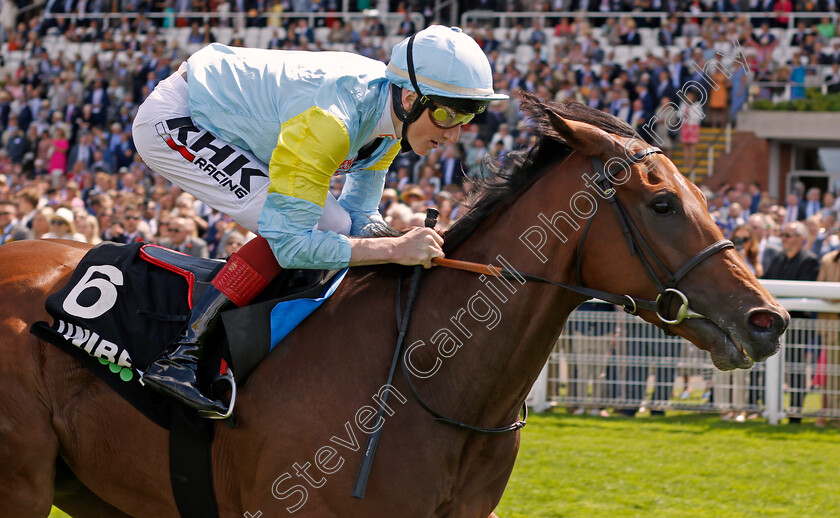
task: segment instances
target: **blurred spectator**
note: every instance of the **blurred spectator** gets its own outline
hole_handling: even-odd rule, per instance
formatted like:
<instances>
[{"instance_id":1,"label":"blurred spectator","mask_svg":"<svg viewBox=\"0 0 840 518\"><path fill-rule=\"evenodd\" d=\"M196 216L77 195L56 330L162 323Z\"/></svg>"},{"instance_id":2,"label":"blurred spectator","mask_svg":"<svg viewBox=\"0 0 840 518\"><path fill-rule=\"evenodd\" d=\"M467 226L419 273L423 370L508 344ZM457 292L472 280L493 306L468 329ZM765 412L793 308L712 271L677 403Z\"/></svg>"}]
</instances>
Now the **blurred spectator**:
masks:
<instances>
[{"instance_id":1,"label":"blurred spectator","mask_svg":"<svg viewBox=\"0 0 840 518\"><path fill-rule=\"evenodd\" d=\"M435 198L435 203L439 211L439 215L438 222L435 228L442 231L448 230L450 226L454 223L454 218L457 217L457 213L453 213L454 203L452 195L447 191L441 191Z\"/></svg>"},{"instance_id":2,"label":"blurred spectator","mask_svg":"<svg viewBox=\"0 0 840 518\"><path fill-rule=\"evenodd\" d=\"M0 201L0 245L12 242L31 238L31 234L27 228L18 224L15 217L16 211L16 205L10 200Z\"/></svg>"},{"instance_id":3,"label":"blurred spectator","mask_svg":"<svg viewBox=\"0 0 840 518\"><path fill-rule=\"evenodd\" d=\"M51 141L51 144L48 171L49 169L51 175L56 176L63 175L67 168L67 157L69 149L69 141L67 140L65 130L60 128L56 128L54 136Z\"/></svg>"},{"instance_id":4,"label":"blurred spectator","mask_svg":"<svg viewBox=\"0 0 840 518\"><path fill-rule=\"evenodd\" d=\"M798 218L801 219L809 218L819 213L822 208L821 201L821 193L819 187L811 187L806 193L804 213L805 218Z\"/></svg>"},{"instance_id":5,"label":"blurred spectator","mask_svg":"<svg viewBox=\"0 0 840 518\"><path fill-rule=\"evenodd\" d=\"M594 302L587 302L578 307L577 311L583 312L584 317L571 323L570 353L568 359L569 376L575 381L569 384L567 396L573 397L578 405L575 415L580 415L588 411L595 416L608 417L603 401L607 396L606 362L598 362L597 358L606 358L613 345L615 330L615 326L604 312L614 312L614 305Z\"/></svg>"},{"instance_id":6,"label":"blurred spectator","mask_svg":"<svg viewBox=\"0 0 840 518\"><path fill-rule=\"evenodd\" d=\"M445 150L442 158L439 164L442 176L441 180L442 186L454 184L462 185L465 174L461 160L456 155L456 146L448 146Z\"/></svg>"},{"instance_id":7,"label":"blurred spectator","mask_svg":"<svg viewBox=\"0 0 840 518\"><path fill-rule=\"evenodd\" d=\"M758 277L763 276L763 266L759 259L759 246L760 240L757 234L753 230L751 226L746 224L740 224L733 229L730 235L730 239L733 243L736 251L741 257L747 265L751 272Z\"/></svg>"},{"instance_id":8,"label":"blurred spectator","mask_svg":"<svg viewBox=\"0 0 840 518\"><path fill-rule=\"evenodd\" d=\"M816 25L815 29L817 34L822 41L828 42L835 37L836 33L836 27L832 20L832 18L828 17L824 17L820 19L820 23Z\"/></svg>"},{"instance_id":9,"label":"blurred spectator","mask_svg":"<svg viewBox=\"0 0 840 518\"><path fill-rule=\"evenodd\" d=\"M389 208L385 217L385 220L388 225L395 230L400 231L407 229L413 216L413 212L410 207L402 203L394 203Z\"/></svg>"},{"instance_id":10,"label":"blurred spectator","mask_svg":"<svg viewBox=\"0 0 840 518\"><path fill-rule=\"evenodd\" d=\"M55 211L50 207L43 207L37 211L33 217L31 230L33 238L37 239L43 237L50 232L51 224Z\"/></svg>"},{"instance_id":11,"label":"blurred spectator","mask_svg":"<svg viewBox=\"0 0 840 518\"><path fill-rule=\"evenodd\" d=\"M103 240L125 244L139 242L149 242L152 240L149 232L140 228L142 221L142 216L139 207L130 204L123 209L121 220L115 220L111 226L103 234Z\"/></svg>"},{"instance_id":12,"label":"blurred spectator","mask_svg":"<svg viewBox=\"0 0 840 518\"><path fill-rule=\"evenodd\" d=\"M634 19L630 18L622 18L625 22L620 32L619 40L620 44L627 45L641 45L641 37L636 28L636 23Z\"/></svg>"},{"instance_id":13,"label":"blurred spectator","mask_svg":"<svg viewBox=\"0 0 840 518\"><path fill-rule=\"evenodd\" d=\"M684 164L687 171L691 171L694 167L696 147L700 140L700 124L704 117L701 104L698 101L696 92L689 90L686 94L686 100L681 103L679 110L682 126L680 132L680 140L683 145L684 157Z\"/></svg>"},{"instance_id":14,"label":"blurred spectator","mask_svg":"<svg viewBox=\"0 0 840 518\"><path fill-rule=\"evenodd\" d=\"M759 62L765 62L770 61L772 51L776 47L778 43L775 36L771 33L769 23L762 23L760 28L757 32L753 34L751 44L757 49L758 53L757 57Z\"/></svg>"},{"instance_id":15,"label":"blurred spectator","mask_svg":"<svg viewBox=\"0 0 840 518\"><path fill-rule=\"evenodd\" d=\"M627 324L628 329L624 331L625 338L623 354L640 359L625 367L626 382L624 389L624 398L629 407L619 410L621 414L632 417L641 409L647 393L648 373L654 365L654 392L652 398L650 412L652 416L663 416L666 410L656 403L667 403L671 398L676 371L675 367L681 355L682 342L679 338L665 336L661 329L635 320Z\"/></svg>"},{"instance_id":16,"label":"blurred spectator","mask_svg":"<svg viewBox=\"0 0 840 518\"><path fill-rule=\"evenodd\" d=\"M177 217L169 222L169 237L160 239L160 245L186 254L195 257L209 258L209 254L207 244L204 240L194 236L195 228L192 220L185 217Z\"/></svg>"},{"instance_id":17,"label":"blurred spectator","mask_svg":"<svg viewBox=\"0 0 840 518\"><path fill-rule=\"evenodd\" d=\"M382 195L378 209L383 218L387 212L390 206L398 201L397 193L396 189L392 188L385 188Z\"/></svg>"},{"instance_id":18,"label":"blurred spectator","mask_svg":"<svg viewBox=\"0 0 840 518\"><path fill-rule=\"evenodd\" d=\"M227 236L224 242L224 252L217 257L220 259L228 259L231 255L239 250L245 244L245 238L243 234L237 231L231 231Z\"/></svg>"},{"instance_id":19,"label":"blurred spectator","mask_svg":"<svg viewBox=\"0 0 840 518\"><path fill-rule=\"evenodd\" d=\"M411 13L408 11L404 11L404 18L400 24L396 34L404 38L411 36L416 32L416 27L410 16Z\"/></svg>"},{"instance_id":20,"label":"blurred spectator","mask_svg":"<svg viewBox=\"0 0 840 518\"><path fill-rule=\"evenodd\" d=\"M742 216L743 208L738 202L731 202L727 211L727 216L721 221L718 223L725 235L730 235L737 227L744 225L745 220Z\"/></svg>"},{"instance_id":21,"label":"blurred spectator","mask_svg":"<svg viewBox=\"0 0 840 518\"><path fill-rule=\"evenodd\" d=\"M840 332L837 327L840 316L836 313L820 313L818 316L820 320L828 321L826 327L821 330L822 348L817 369L819 373L821 365L823 371L820 382L814 384L822 387L822 409L824 413L840 409L840 374L837 367L840 363ZM822 258L817 281L840 282L840 251L834 251L827 254ZM818 427L824 427L831 423L837 424L838 420L820 416L814 425Z\"/></svg>"},{"instance_id":22,"label":"blurred spectator","mask_svg":"<svg viewBox=\"0 0 840 518\"><path fill-rule=\"evenodd\" d=\"M782 230L782 251L772 261L763 278L770 279L812 281L817 279L820 264L816 256L803 247L808 232L804 223L798 221L785 224ZM813 354L809 347L815 343L810 329L794 329L789 339L790 346L785 347L785 357L786 367L789 373L790 405L795 411L801 411L807 387L806 368ZM790 316L794 318L813 318L813 314L793 311ZM800 417L790 417L789 422L795 424L802 422Z\"/></svg>"},{"instance_id":23,"label":"blurred spectator","mask_svg":"<svg viewBox=\"0 0 840 518\"><path fill-rule=\"evenodd\" d=\"M65 239L83 242L87 242L86 237L76 231L75 224L75 218L71 210L65 207L59 207L54 213L50 221L50 231L40 236L43 239Z\"/></svg>"},{"instance_id":24,"label":"blurred spectator","mask_svg":"<svg viewBox=\"0 0 840 518\"><path fill-rule=\"evenodd\" d=\"M506 117L504 108L505 104L505 101L491 101L489 109L486 113L485 121L485 127L482 133L485 142L486 142L493 138L501 124L505 123Z\"/></svg>"},{"instance_id":25,"label":"blurred spectator","mask_svg":"<svg viewBox=\"0 0 840 518\"><path fill-rule=\"evenodd\" d=\"M830 71L826 75L824 79L827 84L827 93L832 94L840 93L840 55L838 55L838 61L831 64Z\"/></svg>"},{"instance_id":26,"label":"blurred spectator","mask_svg":"<svg viewBox=\"0 0 840 518\"><path fill-rule=\"evenodd\" d=\"M490 144L491 149L495 148L498 143L501 143L502 149L506 152L513 151L514 138L510 131L510 126L506 123L502 123L499 127L496 133L492 137Z\"/></svg>"},{"instance_id":27,"label":"blurred spectator","mask_svg":"<svg viewBox=\"0 0 840 518\"><path fill-rule=\"evenodd\" d=\"M805 205L804 201L802 201L797 193L794 192L787 195L786 199L784 223L789 223L795 221L800 221L806 219Z\"/></svg>"},{"instance_id":28,"label":"blurred spectator","mask_svg":"<svg viewBox=\"0 0 840 518\"><path fill-rule=\"evenodd\" d=\"M92 245L96 245L102 242L102 240L100 236L99 225L96 217L83 211L81 211L76 214L75 221L77 232L81 234L85 237L85 242Z\"/></svg>"},{"instance_id":29,"label":"blurred spectator","mask_svg":"<svg viewBox=\"0 0 840 518\"><path fill-rule=\"evenodd\" d=\"M803 249L808 250L817 257L821 257L821 252L825 236L820 234L822 217L818 213L807 218L804 222L807 230L806 238L803 244Z\"/></svg>"},{"instance_id":30,"label":"blurred spectator","mask_svg":"<svg viewBox=\"0 0 840 518\"><path fill-rule=\"evenodd\" d=\"M710 77L716 87L712 88L709 94L709 103L711 123L712 127L719 128L725 127L728 121L729 93L731 85L727 74L720 68L716 66L715 71Z\"/></svg>"}]
</instances>

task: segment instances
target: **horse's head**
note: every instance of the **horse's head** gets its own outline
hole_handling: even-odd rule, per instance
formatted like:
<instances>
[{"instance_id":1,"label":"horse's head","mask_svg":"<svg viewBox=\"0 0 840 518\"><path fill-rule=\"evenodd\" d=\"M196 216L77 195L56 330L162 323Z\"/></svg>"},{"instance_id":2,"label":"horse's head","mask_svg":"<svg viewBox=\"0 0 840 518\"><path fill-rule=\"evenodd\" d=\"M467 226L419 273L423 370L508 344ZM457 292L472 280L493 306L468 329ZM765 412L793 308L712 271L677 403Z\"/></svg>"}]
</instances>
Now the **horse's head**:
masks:
<instances>
[{"instance_id":1,"label":"horse's head","mask_svg":"<svg viewBox=\"0 0 840 518\"><path fill-rule=\"evenodd\" d=\"M542 118L574 151L591 158L580 161L589 171L585 185L599 201L599 207L581 235L578 262L579 279L585 286L638 299L659 300L658 304L640 304L638 313L644 319L682 337L710 352L714 363L719 369L746 368L778 351L780 337L789 322L789 315L759 283L746 264L726 240L708 213L705 197L699 188L684 177L666 156L637 137L621 136L561 114L562 108L546 108ZM628 298L627 307L635 303Z\"/></svg>"}]
</instances>

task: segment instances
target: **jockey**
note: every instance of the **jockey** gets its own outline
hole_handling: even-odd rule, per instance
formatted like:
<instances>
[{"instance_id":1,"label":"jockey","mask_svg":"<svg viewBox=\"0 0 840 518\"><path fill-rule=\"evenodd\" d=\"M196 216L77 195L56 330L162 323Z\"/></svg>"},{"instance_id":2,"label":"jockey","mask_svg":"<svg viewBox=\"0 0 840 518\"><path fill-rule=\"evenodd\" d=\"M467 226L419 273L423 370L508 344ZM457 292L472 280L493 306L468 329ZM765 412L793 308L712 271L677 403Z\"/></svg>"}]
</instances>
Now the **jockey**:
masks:
<instances>
[{"instance_id":1,"label":"jockey","mask_svg":"<svg viewBox=\"0 0 840 518\"><path fill-rule=\"evenodd\" d=\"M416 228L398 237L360 239L367 224L383 222L378 210L386 173L398 151L411 149L423 156L441 144L458 141L461 125L466 124L492 100L508 98L494 93L490 63L476 42L456 27L432 26L394 46L389 65L354 54L335 52L303 52L234 48L214 43L193 54L177 73L160 82L140 108L132 128L137 149L148 166L210 206L233 217L239 224L260 235L234 253L193 308L185 331L143 375L144 384L206 414L227 412L224 404L204 396L196 385L196 371L205 339L223 308L247 305L283 268L339 269L347 266L392 263L430 267L432 258L442 256L442 238L430 228ZM346 183L338 200L328 191L331 176L346 173Z\"/></svg>"}]
</instances>

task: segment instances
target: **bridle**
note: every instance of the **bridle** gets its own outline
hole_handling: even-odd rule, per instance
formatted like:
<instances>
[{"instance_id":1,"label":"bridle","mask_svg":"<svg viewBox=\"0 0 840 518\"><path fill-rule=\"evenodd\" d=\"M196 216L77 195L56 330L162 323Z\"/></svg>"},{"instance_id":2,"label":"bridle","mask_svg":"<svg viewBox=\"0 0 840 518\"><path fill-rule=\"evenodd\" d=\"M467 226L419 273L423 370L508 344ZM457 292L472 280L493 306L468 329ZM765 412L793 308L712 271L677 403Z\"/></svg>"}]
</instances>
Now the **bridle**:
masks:
<instances>
[{"instance_id":1,"label":"bridle","mask_svg":"<svg viewBox=\"0 0 840 518\"><path fill-rule=\"evenodd\" d=\"M615 169L607 171L600 159L596 157L591 158L597 182L603 193L611 194L608 199L626 240L631 256L637 255L658 292L657 298L653 301L637 299L624 294L624 302L619 304L629 313L635 315L640 308L653 311L662 323L669 325L679 325L684 319L697 318L709 318L691 310L687 296L677 288L678 284L688 273L705 260L718 252L735 246L730 240L722 239L710 245L699 252L672 273L659 258L637 227L618 198L614 186ZM594 213L586 225L577 249L575 268L576 284L583 286L580 273L582 253L588 232L594 218ZM623 168L642 161L650 155L663 154L659 147L648 147L632 155L625 161L618 161ZM669 319L666 314L670 299L669 295L679 297L680 306L674 319ZM663 274L663 280L658 276L656 270ZM614 299L605 301L616 303Z\"/></svg>"},{"instance_id":2,"label":"bridle","mask_svg":"<svg viewBox=\"0 0 840 518\"><path fill-rule=\"evenodd\" d=\"M626 294L622 295L586 287L582 283L580 272L584 245L595 214L589 218L577 248L575 269L576 285L561 283L509 268L502 268L494 265L440 258L433 260L436 265L523 282L530 281L554 285L588 297L597 299L623 307L628 314L637 315L640 309L655 313L661 322L667 326L678 325L687 319L709 318L691 309L688 297L677 287L682 279L698 265L718 252L734 247L733 243L726 239L719 240L700 251L673 272L661 260L640 231L617 196L616 191L616 165L626 170L633 164L641 162L648 156L663 153L658 147L651 146L633 154L625 160L612 159L608 170L598 157L591 159L599 188L608 196L610 206L617 219L631 254L638 257L659 293L655 300L643 299ZM486 428L469 425L441 415L433 410L422 400L402 362L404 373L412 392L423 408L434 416L437 421L470 431L482 433L501 433L522 428L525 424L524 418L510 425L498 428ZM678 297L680 304L674 319L669 318L667 312L672 295ZM527 416L527 406L525 406L525 419Z\"/></svg>"},{"instance_id":3,"label":"bridle","mask_svg":"<svg viewBox=\"0 0 840 518\"><path fill-rule=\"evenodd\" d=\"M623 169L642 161L649 156L663 153L658 147L651 146L637 152L625 160L613 159L607 162L611 166L608 171L600 159L593 157L591 161L596 175L595 180L602 192L608 195L608 201L625 237L631 256L636 255L659 293L654 301L625 294L621 295L584 286L580 275L584 245L595 215L588 220L577 248L575 271L576 285L566 284L507 268L442 258L433 260L436 265L520 281L529 281L550 284L593 298L621 306L628 314L637 315L639 310L654 312L662 323L668 325L678 325L688 318L709 318L692 310L688 298L677 286L688 273L705 260L720 251L735 247L730 240L722 239L701 250L672 273L648 243L617 196L615 187L616 165ZM674 319L668 318L667 309L672 296L678 297L680 306Z\"/></svg>"}]
</instances>

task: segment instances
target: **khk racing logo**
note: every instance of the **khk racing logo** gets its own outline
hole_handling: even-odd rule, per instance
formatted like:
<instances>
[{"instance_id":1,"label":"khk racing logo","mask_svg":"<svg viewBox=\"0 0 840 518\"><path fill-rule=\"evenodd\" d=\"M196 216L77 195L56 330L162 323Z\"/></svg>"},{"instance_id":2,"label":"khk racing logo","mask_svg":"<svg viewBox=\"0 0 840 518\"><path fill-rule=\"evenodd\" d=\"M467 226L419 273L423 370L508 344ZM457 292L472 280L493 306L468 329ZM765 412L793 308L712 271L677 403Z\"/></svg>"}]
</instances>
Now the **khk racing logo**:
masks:
<instances>
[{"instance_id":1,"label":"khk racing logo","mask_svg":"<svg viewBox=\"0 0 840 518\"><path fill-rule=\"evenodd\" d=\"M230 190L240 200L251 193L251 176L268 177L265 173L259 169L244 167L251 163L250 159L227 144L219 145L213 143L219 140L209 132L198 128L189 117L180 117L156 124L157 134L163 139L170 148L176 151L186 160L193 163L204 171L222 187ZM178 129L177 142L172 136L170 132ZM238 184L233 180L236 173L240 173ZM196 155L209 155L207 150L212 151L212 156L204 157Z\"/></svg>"}]
</instances>

